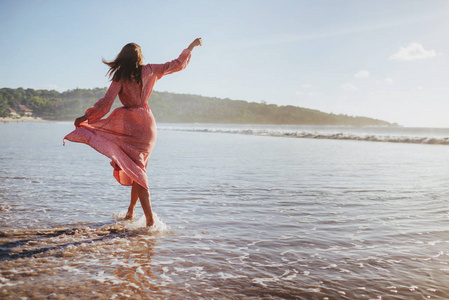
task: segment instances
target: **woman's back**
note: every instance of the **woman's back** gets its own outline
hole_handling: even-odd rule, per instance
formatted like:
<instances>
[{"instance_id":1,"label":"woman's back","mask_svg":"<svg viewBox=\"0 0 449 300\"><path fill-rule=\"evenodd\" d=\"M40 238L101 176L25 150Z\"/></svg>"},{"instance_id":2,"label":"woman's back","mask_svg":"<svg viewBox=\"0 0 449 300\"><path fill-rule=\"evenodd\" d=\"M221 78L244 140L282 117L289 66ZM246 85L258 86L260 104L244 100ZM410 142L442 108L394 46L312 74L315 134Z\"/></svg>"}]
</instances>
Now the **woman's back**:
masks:
<instances>
[{"instance_id":1,"label":"woman's back","mask_svg":"<svg viewBox=\"0 0 449 300\"><path fill-rule=\"evenodd\" d=\"M123 105L128 108L139 107L145 105L148 101L144 101L145 97L142 97L141 88L138 82L134 81L136 80L128 81L120 80L120 90L118 94L120 100Z\"/></svg>"}]
</instances>

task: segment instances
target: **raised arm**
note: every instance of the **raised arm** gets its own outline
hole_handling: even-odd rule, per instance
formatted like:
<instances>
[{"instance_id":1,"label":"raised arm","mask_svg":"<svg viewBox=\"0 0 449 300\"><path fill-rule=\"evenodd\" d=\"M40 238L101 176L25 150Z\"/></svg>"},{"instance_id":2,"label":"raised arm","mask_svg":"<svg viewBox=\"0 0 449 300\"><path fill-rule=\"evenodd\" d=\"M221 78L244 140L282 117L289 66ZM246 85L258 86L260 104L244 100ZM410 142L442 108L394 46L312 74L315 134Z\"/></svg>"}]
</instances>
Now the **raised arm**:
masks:
<instances>
[{"instance_id":1,"label":"raised arm","mask_svg":"<svg viewBox=\"0 0 449 300\"><path fill-rule=\"evenodd\" d=\"M151 65L154 69L158 75L159 80L163 76L176 72L180 71L186 68L190 60L192 50L197 46L201 46L202 42L201 38L197 38L185 49L177 59L171 61L164 64L157 64Z\"/></svg>"},{"instance_id":2,"label":"raised arm","mask_svg":"<svg viewBox=\"0 0 449 300\"><path fill-rule=\"evenodd\" d=\"M79 127L81 123L87 120L89 123L93 123L101 118L109 112L114 101L121 88L121 83L113 80L107 91L104 98L102 98L96 102L94 106L90 108L85 112L84 116L80 117L75 120L75 127Z\"/></svg>"}]
</instances>

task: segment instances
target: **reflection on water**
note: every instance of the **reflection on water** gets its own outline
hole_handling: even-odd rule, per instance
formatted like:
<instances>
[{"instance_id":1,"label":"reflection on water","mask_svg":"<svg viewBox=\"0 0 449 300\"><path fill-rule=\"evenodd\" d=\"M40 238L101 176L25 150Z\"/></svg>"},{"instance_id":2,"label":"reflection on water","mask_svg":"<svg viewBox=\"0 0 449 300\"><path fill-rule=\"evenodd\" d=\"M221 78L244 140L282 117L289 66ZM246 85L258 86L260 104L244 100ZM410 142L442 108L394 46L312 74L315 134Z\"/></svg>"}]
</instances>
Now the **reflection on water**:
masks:
<instances>
[{"instance_id":1,"label":"reflection on water","mask_svg":"<svg viewBox=\"0 0 449 300\"><path fill-rule=\"evenodd\" d=\"M62 295L69 296L80 299L89 299L105 295L109 298L120 298L133 296L136 292L148 290L157 292L157 286L148 282L148 278L154 278L150 265L154 246L157 241L157 234L144 228L132 231L126 230L123 225L115 224L98 227L84 227L68 229L26 230L0 233L2 237L0 257L2 264L1 284L4 289L1 292L2 297L14 299L21 297L29 297L34 298L50 296L58 299Z\"/></svg>"},{"instance_id":2,"label":"reflection on water","mask_svg":"<svg viewBox=\"0 0 449 300\"><path fill-rule=\"evenodd\" d=\"M45 123L41 124L4 124L0 125L0 279L0 298L15 299L22 297L50 299L122 299L126 298L157 299L230 299L446 299L448 294L449 254L447 247L449 240L449 148L444 146L301 139L195 132L161 131L148 170L154 209L159 217L153 230L146 229L143 215L134 221L123 221L130 190L115 183L107 160L86 146L71 143L62 148L61 137L72 128L70 124Z\"/></svg>"}]
</instances>

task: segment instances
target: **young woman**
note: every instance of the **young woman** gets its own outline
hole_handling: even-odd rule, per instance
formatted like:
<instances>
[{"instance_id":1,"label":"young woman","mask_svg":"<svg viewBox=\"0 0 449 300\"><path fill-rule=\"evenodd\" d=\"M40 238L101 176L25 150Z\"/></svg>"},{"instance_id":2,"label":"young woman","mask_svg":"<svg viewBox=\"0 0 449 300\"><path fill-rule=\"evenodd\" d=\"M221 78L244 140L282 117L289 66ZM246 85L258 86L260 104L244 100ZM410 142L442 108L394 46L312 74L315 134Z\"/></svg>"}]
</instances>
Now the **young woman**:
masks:
<instances>
[{"instance_id":1,"label":"young woman","mask_svg":"<svg viewBox=\"0 0 449 300\"><path fill-rule=\"evenodd\" d=\"M155 120L148 104L149 97L157 80L164 76L184 69L189 62L192 50L197 46L202 46L202 40L197 37L181 54L176 60L162 64L150 64L144 65L140 46L134 43L126 44L112 62L102 61L110 67L108 73L112 80L111 84L106 93L104 98L100 99L95 105L87 110L84 115L78 118L74 122L76 129L63 138L73 142L85 143L111 159L111 164L114 169L113 174L119 183L123 185L132 186L131 193L131 201L125 218L133 219L134 209L139 198L146 218L146 226L152 226L154 222L151 205L146 169L149 157L155 145L157 132ZM123 106L116 109L106 118L102 119L110 110L117 94Z\"/></svg>"}]
</instances>

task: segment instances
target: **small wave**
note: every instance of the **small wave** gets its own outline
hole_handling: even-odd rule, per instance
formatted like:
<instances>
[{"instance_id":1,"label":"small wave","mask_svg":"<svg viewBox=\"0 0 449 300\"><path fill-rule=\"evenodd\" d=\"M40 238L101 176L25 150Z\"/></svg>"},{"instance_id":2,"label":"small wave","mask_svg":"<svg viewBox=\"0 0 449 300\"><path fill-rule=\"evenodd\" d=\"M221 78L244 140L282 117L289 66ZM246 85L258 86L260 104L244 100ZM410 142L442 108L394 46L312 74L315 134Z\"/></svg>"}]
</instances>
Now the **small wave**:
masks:
<instances>
[{"instance_id":1,"label":"small wave","mask_svg":"<svg viewBox=\"0 0 449 300\"><path fill-rule=\"evenodd\" d=\"M0 179L4 179L9 180L7 179L20 180L25 180L29 179L29 178L21 176L0 176Z\"/></svg>"},{"instance_id":2,"label":"small wave","mask_svg":"<svg viewBox=\"0 0 449 300\"><path fill-rule=\"evenodd\" d=\"M6 204L0 204L0 212L6 212L11 211L12 207L10 205Z\"/></svg>"},{"instance_id":3,"label":"small wave","mask_svg":"<svg viewBox=\"0 0 449 300\"><path fill-rule=\"evenodd\" d=\"M226 133L241 134L262 136L283 137L317 139L344 140L366 141L377 142L401 143L418 144L449 145L449 137L438 138L436 137L422 137L404 136L382 135L370 135L347 133L337 132L339 133L326 133L289 130L261 129L234 129L216 128L170 127L160 127L161 130L182 131L204 132L217 133Z\"/></svg>"}]
</instances>

